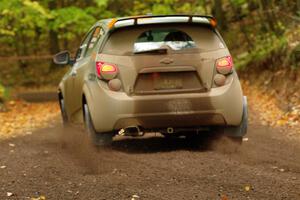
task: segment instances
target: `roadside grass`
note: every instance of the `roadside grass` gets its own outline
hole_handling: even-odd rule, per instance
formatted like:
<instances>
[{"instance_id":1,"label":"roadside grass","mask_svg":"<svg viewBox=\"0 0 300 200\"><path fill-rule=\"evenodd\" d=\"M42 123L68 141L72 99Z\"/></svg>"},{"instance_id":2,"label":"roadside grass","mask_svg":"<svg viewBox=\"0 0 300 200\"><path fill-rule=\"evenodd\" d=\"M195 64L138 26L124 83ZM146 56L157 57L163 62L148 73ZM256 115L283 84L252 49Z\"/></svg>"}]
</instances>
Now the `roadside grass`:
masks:
<instances>
[{"instance_id":1,"label":"roadside grass","mask_svg":"<svg viewBox=\"0 0 300 200\"><path fill-rule=\"evenodd\" d=\"M259 66L276 57L276 59L281 59L277 61L279 62L282 58L282 55L286 55L286 51L287 41L285 37L277 38L275 36L269 35L271 36L266 36L263 38L259 38L256 43L255 48L249 52L243 52L237 55L235 61L235 66L237 70L244 70L249 67L258 66Z\"/></svg>"}]
</instances>

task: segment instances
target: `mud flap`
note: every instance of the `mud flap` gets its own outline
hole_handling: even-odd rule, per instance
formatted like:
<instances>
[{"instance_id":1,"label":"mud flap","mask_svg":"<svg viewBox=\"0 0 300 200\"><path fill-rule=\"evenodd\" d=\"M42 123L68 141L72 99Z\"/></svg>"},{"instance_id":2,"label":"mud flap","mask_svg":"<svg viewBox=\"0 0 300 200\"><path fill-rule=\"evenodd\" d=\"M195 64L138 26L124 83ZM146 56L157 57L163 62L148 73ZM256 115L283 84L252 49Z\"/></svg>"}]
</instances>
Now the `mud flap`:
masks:
<instances>
[{"instance_id":1,"label":"mud flap","mask_svg":"<svg viewBox=\"0 0 300 200\"><path fill-rule=\"evenodd\" d=\"M248 113L247 98L245 95L243 98L243 113L242 120L239 126L235 126L225 127L224 130L224 135L232 137L244 137L242 136L246 135L248 126Z\"/></svg>"}]
</instances>

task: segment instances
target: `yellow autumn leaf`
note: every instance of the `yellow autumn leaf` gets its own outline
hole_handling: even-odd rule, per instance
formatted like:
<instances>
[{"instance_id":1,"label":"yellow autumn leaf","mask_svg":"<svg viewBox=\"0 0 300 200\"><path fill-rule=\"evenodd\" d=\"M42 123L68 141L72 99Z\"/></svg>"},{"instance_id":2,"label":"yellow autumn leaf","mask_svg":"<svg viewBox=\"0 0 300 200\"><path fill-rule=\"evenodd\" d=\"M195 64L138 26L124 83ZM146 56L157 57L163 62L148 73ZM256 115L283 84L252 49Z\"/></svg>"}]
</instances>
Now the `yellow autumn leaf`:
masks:
<instances>
[{"instance_id":1,"label":"yellow autumn leaf","mask_svg":"<svg viewBox=\"0 0 300 200\"><path fill-rule=\"evenodd\" d=\"M287 120L286 120L280 119L282 120L278 120L277 123L278 126L282 126L287 124Z\"/></svg>"},{"instance_id":2,"label":"yellow autumn leaf","mask_svg":"<svg viewBox=\"0 0 300 200\"><path fill-rule=\"evenodd\" d=\"M249 192L247 191L250 191L251 187L249 186L245 186L244 190L245 188L245 191Z\"/></svg>"}]
</instances>

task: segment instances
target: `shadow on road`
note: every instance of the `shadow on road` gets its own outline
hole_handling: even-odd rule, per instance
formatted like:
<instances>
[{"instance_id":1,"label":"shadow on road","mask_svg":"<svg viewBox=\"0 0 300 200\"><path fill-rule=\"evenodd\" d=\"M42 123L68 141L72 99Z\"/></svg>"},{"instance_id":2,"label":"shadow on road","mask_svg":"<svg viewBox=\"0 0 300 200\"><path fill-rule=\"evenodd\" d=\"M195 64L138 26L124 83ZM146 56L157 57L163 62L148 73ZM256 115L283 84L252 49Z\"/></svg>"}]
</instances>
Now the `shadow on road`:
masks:
<instances>
[{"instance_id":1,"label":"shadow on road","mask_svg":"<svg viewBox=\"0 0 300 200\"><path fill-rule=\"evenodd\" d=\"M123 138L115 140L112 145L110 149L130 153L151 153L166 152L182 150L195 151L207 151L211 150L212 138L203 135L198 137L192 138L166 138L159 136L155 136L147 136L139 138Z\"/></svg>"},{"instance_id":2,"label":"shadow on road","mask_svg":"<svg viewBox=\"0 0 300 200\"><path fill-rule=\"evenodd\" d=\"M116 136L111 146L103 148L95 147L91 142L82 127L72 127L64 128L59 122L55 127L38 130L30 135L16 137L0 142L0 146L5 143L6 148L10 148L7 144L12 143L23 150L24 153L33 151L38 153L41 159L50 154L54 157L62 157L67 158L70 162L74 162L83 167L84 171L83 174L93 174L102 173L111 169L110 163L117 163L114 165L119 165L119 162L124 162L122 160L124 153L129 155L140 154L158 154L162 152L190 151L195 152L207 152L215 149L216 139L205 134L196 137L182 138L167 138L163 137L159 134L154 134L152 133L142 137L137 138Z\"/></svg>"},{"instance_id":3,"label":"shadow on road","mask_svg":"<svg viewBox=\"0 0 300 200\"><path fill-rule=\"evenodd\" d=\"M157 133L151 133L141 137L131 137L115 136L112 145L108 147L97 147L92 144L84 130L83 127L72 127L64 128L59 122L55 127L38 130L29 135L8 139L7 141L12 141L41 146L46 146L58 148L64 151L70 152L73 154L84 152L82 157L86 157L87 154L93 152L94 157L96 152L111 151L115 151L133 154L168 152L184 150L191 151L198 151L202 152L214 150L220 139L214 135L205 132L199 135L186 138L174 137L164 137Z\"/></svg>"}]
</instances>

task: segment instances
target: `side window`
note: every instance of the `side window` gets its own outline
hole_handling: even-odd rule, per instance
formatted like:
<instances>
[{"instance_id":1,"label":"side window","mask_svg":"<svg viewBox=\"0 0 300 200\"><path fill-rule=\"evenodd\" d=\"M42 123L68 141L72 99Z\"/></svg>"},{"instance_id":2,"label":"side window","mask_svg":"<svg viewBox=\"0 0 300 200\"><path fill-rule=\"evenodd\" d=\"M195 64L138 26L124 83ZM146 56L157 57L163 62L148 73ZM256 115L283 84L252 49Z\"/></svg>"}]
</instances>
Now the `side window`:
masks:
<instances>
[{"instance_id":1,"label":"side window","mask_svg":"<svg viewBox=\"0 0 300 200\"><path fill-rule=\"evenodd\" d=\"M86 52L86 48L88 44L88 42L89 42L94 31L94 29L90 31L86 36L83 41L82 41L80 46L76 53L76 60L77 60L83 57L85 50Z\"/></svg>"},{"instance_id":2,"label":"side window","mask_svg":"<svg viewBox=\"0 0 300 200\"><path fill-rule=\"evenodd\" d=\"M102 28L100 27L96 27L94 32L93 33L89 43L88 42L87 49L85 55L86 56L92 55L91 54L93 50L97 44L100 38L103 36L104 32Z\"/></svg>"}]
</instances>

